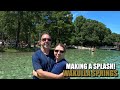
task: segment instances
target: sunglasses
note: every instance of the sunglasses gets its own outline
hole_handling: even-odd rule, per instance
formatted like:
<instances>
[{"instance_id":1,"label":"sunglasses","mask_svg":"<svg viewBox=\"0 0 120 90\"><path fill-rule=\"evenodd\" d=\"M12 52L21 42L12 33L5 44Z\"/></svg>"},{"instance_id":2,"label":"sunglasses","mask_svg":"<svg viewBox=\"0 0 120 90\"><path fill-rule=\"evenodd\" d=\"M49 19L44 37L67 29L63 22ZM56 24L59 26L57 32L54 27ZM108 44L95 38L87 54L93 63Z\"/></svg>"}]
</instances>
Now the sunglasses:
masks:
<instances>
[{"instance_id":1,"label":"sunglasses","mask_svg":"<svg viewBox=\"0 0 120 90\"><path fill-rule=\"evenodd\" d=\"M65 52L61 50L53 50L58 53L58 52L63 53Z\"/></svg>"},{"instance_id":2,"label":"sunglasses","mask_svg":"<svg viewBox=\"0 0 120 90\"><path fill-rule=\"evenodd\" d=\"M51 39L47 38L43 38L42 41L47 41L45 40L51 41Z\"/></svg>"}]
</instances>

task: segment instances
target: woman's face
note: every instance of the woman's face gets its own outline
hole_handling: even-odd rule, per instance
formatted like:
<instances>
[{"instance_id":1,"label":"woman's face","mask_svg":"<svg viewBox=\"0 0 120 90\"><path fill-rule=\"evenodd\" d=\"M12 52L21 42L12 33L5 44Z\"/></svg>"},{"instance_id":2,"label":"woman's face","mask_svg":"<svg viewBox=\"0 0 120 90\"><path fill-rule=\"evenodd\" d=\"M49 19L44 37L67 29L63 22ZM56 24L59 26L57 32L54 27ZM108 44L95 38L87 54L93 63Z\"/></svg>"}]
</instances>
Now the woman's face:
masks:
<instances>
[{"instance_id":1,"label":"woman's face","mask_svg":"<svg viewBox=\"0 0 120 90\"><path fill-rule=\"evenodd\" d=\"M54 55L57 61L58 61L64 58L64 48L62 46L58 45L58 47L57 45L54 51Z\"/></svg>"}]
</instances>

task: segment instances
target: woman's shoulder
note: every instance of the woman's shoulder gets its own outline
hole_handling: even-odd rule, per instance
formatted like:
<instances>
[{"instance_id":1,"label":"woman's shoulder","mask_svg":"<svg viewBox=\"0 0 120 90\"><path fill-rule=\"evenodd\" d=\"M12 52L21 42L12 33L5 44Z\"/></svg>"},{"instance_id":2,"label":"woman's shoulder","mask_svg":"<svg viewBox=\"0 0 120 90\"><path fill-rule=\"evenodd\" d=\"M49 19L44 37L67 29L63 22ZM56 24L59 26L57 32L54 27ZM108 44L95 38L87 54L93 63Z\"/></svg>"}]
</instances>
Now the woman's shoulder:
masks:
<instances>
[{"instance_id":1,"label":"woman's shoulder","mask_svg":"<svg viewBox=\"0 0 120 90\"><path fill-rule=\"evenodd\" d=\"M62 59L62 61L61 59L59 63L65 64L69 62L65 59Z\"/></svg>"}]
</instances>

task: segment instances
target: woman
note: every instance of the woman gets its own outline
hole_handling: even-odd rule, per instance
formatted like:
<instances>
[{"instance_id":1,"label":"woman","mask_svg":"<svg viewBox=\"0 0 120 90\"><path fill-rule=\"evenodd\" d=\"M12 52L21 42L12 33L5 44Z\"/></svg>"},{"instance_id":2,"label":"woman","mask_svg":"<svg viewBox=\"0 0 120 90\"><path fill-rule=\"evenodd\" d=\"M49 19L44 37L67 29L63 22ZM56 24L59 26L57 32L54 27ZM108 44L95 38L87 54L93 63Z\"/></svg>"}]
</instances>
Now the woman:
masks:
<instances>
[{"instance_id":1,"label":"woman","mask_svg":"<svg viewBox=\"0 0 120 90\"><path fill-rule=\"evenodd\" d=\"M66 49L64 45L60 43L55 47L54 52L55 60L56 62L53 67L51 71L51 72L48 73L60 74L64 74L62 73L65 68L66 68L66 64L67 62L64 57L65 55ZM41 76L37 76L39 75L34 71L33 70L33 75L34 75L41 78ZM47 78L46 75L45 78ZM64 76L64 78L65 78L65 77Z\"/></svg>"}]
</instances>

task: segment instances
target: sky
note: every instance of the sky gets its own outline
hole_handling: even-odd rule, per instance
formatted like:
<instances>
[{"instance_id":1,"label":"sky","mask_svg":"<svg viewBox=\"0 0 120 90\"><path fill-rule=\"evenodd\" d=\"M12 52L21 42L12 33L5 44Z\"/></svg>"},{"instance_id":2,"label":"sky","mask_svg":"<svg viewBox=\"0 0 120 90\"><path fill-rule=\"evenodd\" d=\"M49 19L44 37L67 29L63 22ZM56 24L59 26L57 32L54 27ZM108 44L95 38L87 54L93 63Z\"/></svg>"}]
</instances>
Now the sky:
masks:
<instances>
[{"instance_id":1,"label":"sky","mask_svg":"<svg viewBox=\"0 0 120 90\"><path fill-rule=\"evenodd\" d=\"M73 15L73 21L77 18L75 17L81 16L81 15L88 19L96 20L103 23L105 26L106 24L106 27L110 29L112 32L113 33L115 33L120 34L120 11L71 11L71 12Z\"/></svg>"}]
</instances>

